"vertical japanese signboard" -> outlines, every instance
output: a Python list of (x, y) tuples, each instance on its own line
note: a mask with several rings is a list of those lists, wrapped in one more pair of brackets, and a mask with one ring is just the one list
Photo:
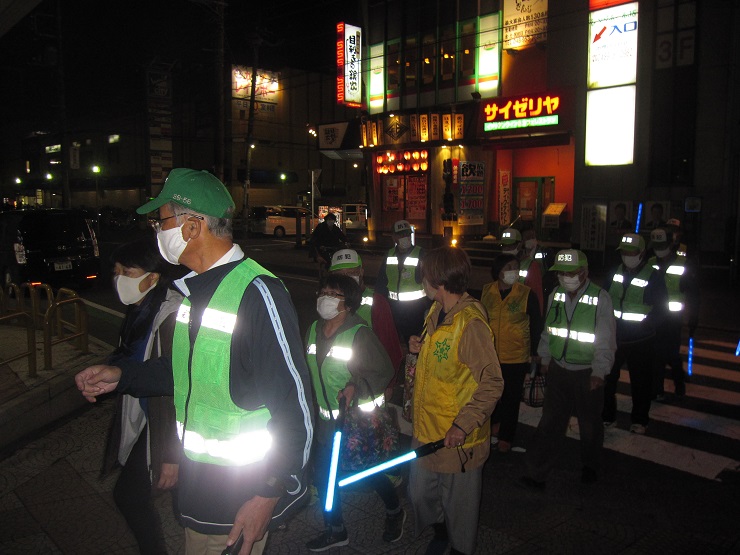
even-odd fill
[(499, 222), (501, 226), (508, 225), (511, 220), (512, 198), (511, 171), (509, 170), (500, 170), (498, 173), (498, 187), (499, 209)]
[(397, 177), (385, 177), (383, 187), (383, 211), (396, 211), (400, 209), (399, 178)]
[(504, 49), (522, 49), (547, 40), (548, 0), (504, 0)]
[(406, 176), (407, 205), (406, 203), (407, 211), (406, 215), (408, 219), (425, 219), (427, 211), (427, 179), (425, 174), (420, 176)]
[(582, 205), (581, 224), (581, 250), (604, 251), (606, 240), (607, 205), (604, 201), (593, 200), (585, 200)]
[(480, 225), (484, 223), (484, 193), (485, 163), (481, 162), (461, 161), (459, 163), (459, 202), (458, 225), (462, 226), (467, 225)]
[(337, 42), (336, 46), (337, 68), (337, 103), (353, 107), (361, 107), (362, 103), (361, 94), (361, 28), (344, 23), (337, 23)]

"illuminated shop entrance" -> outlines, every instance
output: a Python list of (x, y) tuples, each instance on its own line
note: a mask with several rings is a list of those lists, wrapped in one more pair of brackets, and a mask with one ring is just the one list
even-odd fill
[(513, 177), (513, 210), (512, 217), (517, 223), (517, 228), (522, 229), (532, 227), (536, 230), (537, 236), (541, 235), (542, 214), (545, 208), (555, 200), (555, 180), (553, 176), (545, 177)]

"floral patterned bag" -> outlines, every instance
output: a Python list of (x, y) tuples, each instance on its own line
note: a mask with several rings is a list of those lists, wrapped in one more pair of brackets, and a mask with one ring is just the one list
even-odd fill
[(399, 426), (395, 409), (387, 405), (375, 406), (372, 411), (366, 412), (355, 406), (350, 407), (345, 416), (342, 437), (343, 446), (340, 453), (340, 468), (344, 471), (359, 471), (369, 468), (386, 461), (393, 457), (398, 448), (399, 436)]

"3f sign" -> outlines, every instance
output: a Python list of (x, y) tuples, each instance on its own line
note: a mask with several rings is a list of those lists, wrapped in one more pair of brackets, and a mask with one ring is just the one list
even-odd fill
[(684, 66), (694, 64), (695, 42), (694, 29), (673, 34), (671, 33), (660, 34), (657, 38), (655, 65), (656, 69), (663, 69), (675, 66)]

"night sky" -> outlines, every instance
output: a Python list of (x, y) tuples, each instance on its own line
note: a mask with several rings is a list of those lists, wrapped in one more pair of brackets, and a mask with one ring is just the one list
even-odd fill
[[(217, 25), (212, 3), (200, 0), (122, 0), (115, 2), (84, 0), (63, 0), (62, 5), (63, 50), (66, 102), (70, 118), (83, 114), (126, 112), (136, 108), (131, 104), (141, 102), (144, 70), (153, 59), (173, 65), (175, 72), (189, 79), (185, 89), (193, 94), (208, 88), (202, 84), (213, 75)], [(357, 2), (336, 0), (231, 0), (226, 7), (225, 63), (253, 64), (250, 38), (256, 30), (264, 40), (259, 52), (259, 68), (275, 70), (286, 67), (332, 72), (334, 68), (335, 25), (339, 21), (357, 22)], [(54, 38), (56, 1), (46, 0), (33, 12), (37, 17), (27, 17), (0, 39), (0, 117), (3, 121), (30, 120), (41, 128), (58, 114), (59, 98), (57, 73), (58, 45)]]

